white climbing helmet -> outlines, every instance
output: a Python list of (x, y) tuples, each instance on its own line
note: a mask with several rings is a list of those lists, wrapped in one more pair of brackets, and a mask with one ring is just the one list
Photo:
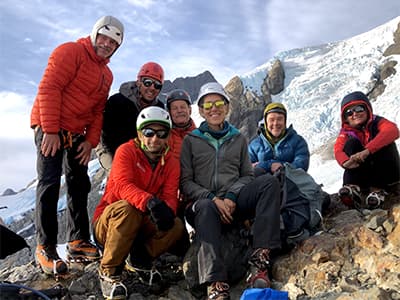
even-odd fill
[(231, 102), (228, 96), (224, 90), (223, 86), (217, 82), (210, 82), (205, 84), (200, 88), (199, 94), (197, 98), (197, 104), (199, 107), (202, 103), (203, 97), (209, 94), (218, 94), (224, 97), (227, 103)]
[(169, 130), (172, 126), (172, 124), (171, 119), (169, 113), (165, 110), (159, 107), (155, 106), (149, 106), (151, 107), (144, 108), (139, 114), (136, 122), (136, 126), (138, 131), (144, 128), (146, 125), (155, 123), (160, 124), (167, 127)]
[(107, 36), (111, 38), (116, 41), (120, 46), (123, 40), (124, 31), (124, 27), (122, 23), (116, 18), (112, 16), (103, 16), (94, 25), (90, 36), (93, 47), (95, 45), (96, 39), (98, 34), (102, 34)]

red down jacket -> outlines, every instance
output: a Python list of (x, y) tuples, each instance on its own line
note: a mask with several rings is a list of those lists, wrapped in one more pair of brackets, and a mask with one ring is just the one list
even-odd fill
[(79, 39), (77, 42), (71, 42), (65, 43), (56, 48), (50, 56), (43, 76), (38, 88), (38, 92), (32, 108), (31, 117), (31, 128), (39, 124), (45, 133), (56, 133), (63, 129), (74, 133), (84, 134), (93, 147), (98, 144), (102, 126), (105, 103), (113, 80), (113, 75), (107, 64), (110, 60), (101, 57), (96, 54), (89, 37)]
[(146, 211), (146, 205), (149, 199), (154, 196), (162, 200), (176, 213), (178, 204), (177, 194), (178, 190), (180, 173), (180, 166), (179, 162), (169, 150), (157, 164), (154, 170), (153, 169), (144, 153), (140, 148), (138, 140), (131, 140), (123, 144), (117, 149), (113, 162), (111, 171), (109, 176), (104, 194), (95, 210), (94, 214), (93, 221), (97, 220), (104, 210), (106, 206), (121, 199), (125, 200), (138, 209), (144, 212)]

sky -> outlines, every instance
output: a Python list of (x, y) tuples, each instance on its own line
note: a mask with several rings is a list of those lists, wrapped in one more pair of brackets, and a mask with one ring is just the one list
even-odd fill
[(29, 127), (30, 110), (49, 55), (53, 49), (63, 42), (72, 41), (89, 34), (96, 20), (104, 15), (113, 15), (122, 21), (125, 26), (125, 37), (122, 45), (111, 59), (110, 67), (115, 75), (111, 94), (117, 91), (121, 83), (135, 79), (140, 66), (147, 61), (156, 61), (164, 67), (166, 79), (172, 80), (178, 77), (194, 76), (208, 69), (219, 82), (225, 85), (233, 76), (245, 73), (265, 63), (281, 51), (322, 44), (349, 38), (372, 29), (398, 16), (400, 11), (400, 1), (352, 0), (321, 0), (317, 1), (307, 0), (262, 0), (205, 0), (201, 1), (187, 0), (139, 0), (119, 1), (89, 0), (85, 1), (15, 0), (1, 0), (0, 5), (0, 64), (2, 68), (0, 81), (0, 195), (7, 187), (18, 191), (36, 177), (35, 164), (36, 157), (32, 131)]

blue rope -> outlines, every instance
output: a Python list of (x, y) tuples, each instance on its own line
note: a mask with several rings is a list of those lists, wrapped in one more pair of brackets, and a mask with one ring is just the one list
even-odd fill
[(12, 287), (20, 289), (25, 289), (30, 291), (46, 300), (52, 300), (48, 296), (41, 292), (32, 288), (25, 286), (17, 284), (7, 283), (0, 283), (0, 287)]

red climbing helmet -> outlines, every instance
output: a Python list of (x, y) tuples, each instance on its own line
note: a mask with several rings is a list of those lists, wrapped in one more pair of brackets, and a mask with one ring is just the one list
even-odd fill
[(147, 77), (160, 81), (162, 84), (164, 81), (164, 72), (162, 67), (158, 64), (154, 62), (146, 62), (141, 68), (137, 76), (138, 81), (139, 80), (143, 77)]

